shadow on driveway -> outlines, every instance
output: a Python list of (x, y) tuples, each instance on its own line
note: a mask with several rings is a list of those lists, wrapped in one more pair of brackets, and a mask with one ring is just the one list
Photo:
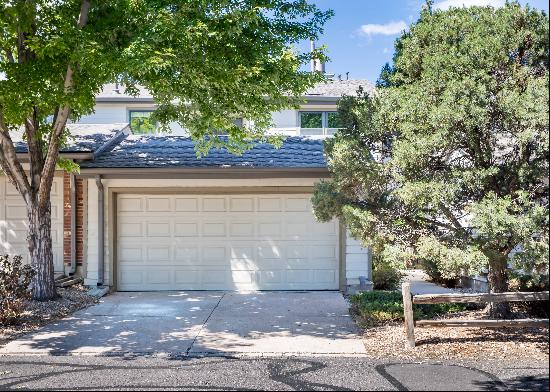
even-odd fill
[(100, 304), (75, 313), (70, 317), (55, 322), (10, 343), (0, 350), (0, 354), (70, 354), (113, 355), (127, 353), (151, 354), (156, 353), (207, 355), (223, 355), (244, 353), (259, 354), (360, 354), (366, 351), (348, 312), (348, 304), (339, 292), (257, 292), (253, 293), (219, 292), (141, 292), (137, 293), (118, 293), (105, 297)]

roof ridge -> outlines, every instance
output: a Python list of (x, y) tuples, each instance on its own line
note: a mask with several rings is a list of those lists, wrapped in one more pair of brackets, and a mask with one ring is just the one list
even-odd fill
[(101, 155), (107, 152), (111, 151), (125, 139), (131, 134), (131, 129), (128, 123), (125, 127), (117, 131), (115, 135), (96, 150), (93, 154), (93, 159), (95, 159)]

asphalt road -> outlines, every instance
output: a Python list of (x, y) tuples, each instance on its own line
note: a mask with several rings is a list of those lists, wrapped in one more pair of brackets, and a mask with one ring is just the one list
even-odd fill
[(396, 361), (380, 361), (362, 357), (230, 358), (146, 357), (142, 356), (96, 357), (86, 356), (0, 356), (0, 390), (38, 389), (43, 390), (212, 390), (449, 390), (548, 390), (548, 363), (542, 363), (485, 361), (481, 364), (461, 363), (408, 363)]

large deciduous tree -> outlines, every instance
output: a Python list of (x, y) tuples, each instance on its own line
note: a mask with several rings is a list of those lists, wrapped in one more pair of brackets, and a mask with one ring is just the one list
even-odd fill
[[(32, 264), (37, 271), (33, 283), (33, 297), (39, 301), (56, 297), (53, 273), (50, 192), (56, 166), (72, 167), (58, 157), (60, 148), (67, 139), (66, 123), (93, 112), (96, 95), (104, 84), (118, 80), (130, 94), (136, 94), (140, 85), (151, 91), (159, 107), (155, 117), (162, 123), (179, 122), (198, 141), (202, 150), (225, 143), (231, 150), (242, 150), (254, 140), (263, 138), (272, 111), (296, 105), (299, 97), (309, 87), (321, 79), (322, 75), (303, 72), (300, 67), (314, 57), (323, 58), (323, 52), (301, 53), (293, 47), (303, 40), (316, 38), (332, 12), (323, 11), (303, 0), (13, 0), (0, 3), (0, 167), (22, 196), (26, 204), (29, 224), (28, 245)], [(13, 135), (21, 132), (28, 147), (28, 167), (17, 157)], [(233, 120), (236, 116), (252, 120), (254, 127), (236, 126)], [(215, 137), (221, 128), (230, 134), (228, 140)]]
[[(375, 93), (370, 96), (360, 91), (357, 97), (347, 97), (340, 102), (340, 111), (346, 127), (327, 143), (326, 152), (333, 179), (317, 184), (314, 197), (315, 211), (320, 220), (342, 217), (355, 235), (374, 248), (382, 258), (393, 262), (411, 258), (438, 263), (444, 270), (458, 273), (473, 273), (488, 265), (490, 286), (495, 293), (507, 290), (507, 264), (512, 261), (525, 270), (548, 274), (548, 190), (549, 148), (548, 90), (549, 66), (548, 16), (541, 12), (512, 2), (499, 9), (488, 7), (455, 8), (447, 11), (432, 11), (429, 6), (424, 9), (418, 21), (396, 41), (393, 64), (384, 67)], [(505, 316), (507, 305), (492, 308), (494, 316)]]

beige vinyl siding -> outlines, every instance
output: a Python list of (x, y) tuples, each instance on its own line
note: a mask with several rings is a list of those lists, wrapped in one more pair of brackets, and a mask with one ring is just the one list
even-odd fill
[[(30, 262), (27, 246), (27, 233), (28, 227), (25, 203), (21, 196), (5, 176), (0, 175), (0, 254), (21, 255), (26, 263)], [(63, 273), (63, 182), (61, 177), (56, 177), (53, 183), (51, 197), (52, 206), (51, 210), (52, 218), (52, 245), (54, 260), (54, 271)]]

